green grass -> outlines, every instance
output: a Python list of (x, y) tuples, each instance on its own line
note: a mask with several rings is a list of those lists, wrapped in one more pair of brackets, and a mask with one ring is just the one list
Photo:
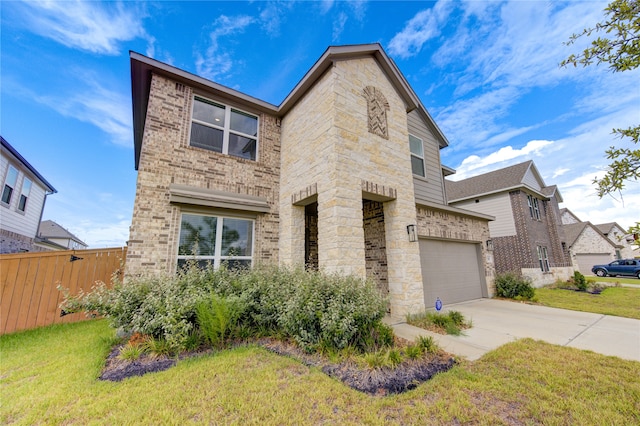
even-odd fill
[(542, 288), (536, 289), (536, 296), (538, 303), (551, 307), (603, 314), (638, 319), (640, 319), (640, 288), (620, 287), (608, 287), (601, 294), (597, 295), (581, 292), (558, 289)]
[(626, 277), (604, 277), (590, 276), (586, 276), (587, 280), (592, 280), (598, 282), (616, 284), (614, 283), (627, 284), (634, 284), (640, 286), (640, 280), (636, 278)]
[(463, 315), (457, 311), (450, 311), (446, 313), (428, 311), (407, 315), (407, 323), (431, 331), (442, 334), (461, 335), (463, 330), (471, 327), (471, 322), (466, 321)]
[(177, 366), (166, 371), (133, 378), (117, 383), (96, 380), (113, 341), (113, 332), (103, 320), (61, 325), (0, 337), (0, 395), (0, 424), (13, 424), (351, 424), (598, 424), (623, 425), (640, 424), (640, 363), (525, 339), (501, 347), (473, 363), (464, 363), (407, 393), (388, 397), (375, 397), (360, 393), (325, 375), (318, 368), (309, 368), (290, 358), (278, 356), (258, 347), (244, 347), (179, 362)]

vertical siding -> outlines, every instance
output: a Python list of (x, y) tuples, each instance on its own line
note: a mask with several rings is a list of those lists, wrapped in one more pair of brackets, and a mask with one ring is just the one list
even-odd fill
[(446, 204), (444, 195), (443, 182), (438, 141), (415, 110), (408, 114), (408, 127), (409, 133), (423, 140), (426, 178), (414, 177), (414, 188), (416, 201), (425, 201)]
[(456, 203), (451, 203), (456, 207), (494, 216), (496, 220), (489, 222), (490, 234), (492, 238), (511, 236), (516, 235), (516, 227), (511, 204), (510, 198), (508, 193), (501, 193), (480, 198), (478, 203), (472, 200)]

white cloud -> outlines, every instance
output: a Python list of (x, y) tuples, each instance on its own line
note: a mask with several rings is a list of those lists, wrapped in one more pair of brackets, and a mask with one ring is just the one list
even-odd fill
[(333, 24), (332, 41), (335, 42), (338, 40), (343, 31), (347, 21), (348, 17), (346, 13), (340, 12), (336, 18), (334, 19)]
[(451, 177), (452, 180), (459, 180), (511, 165), (522, 161), (510, 161), (520, 159), (524, 161), (532, 156), (539, 156), (545, 147), (552, 145), (555, 142), (543, 140), (534, 140), (528, 142), (525, 146), (520, 149), (515, 149), (511, 146), (506, 146), (484, 157), (473, 155), (466, 157), (456, 169), (456, 174)]
[(124, 7), (122, 3), (111, 3), (77, 1), (30, 1), (13, 4), (20, 16), (24, 27), (35, 33), (71, 48), (83, 50), (98, 54), (119, 55), (120, 43), (138, 38), (147, 39), (152, 46), (154, 40), (146, 34), (142, 21), (143, 14), (139, 7)]
[(555, 178), (563, 175), (569, 171), (571, 170), (567, 168), (559, 168), (555, 170), (552, 176), (552, 178)]
[(417, 13), (411, 20), (409, 20), (403, 30), (395, 35), (388, 44), (388, 49), (390, 54), (404, 59), (418, 54), (427, 41), (439, 35), (441, 31), (441, 27), (446, 20), (451, 10), (450, 3), (446, 1), (441, 0), (430, 9), (426, 9)]
[(203, 56), (199, 51), (196, 54), (196, 66), (197, 74), (210, 79), (214, 80), (230, 72), (233, 66), (233, 60), (230, 52), (220, 47), (219, 39), (223, 37), (243, 33), (248, 26), (256, 22), (254, 18), (246, 15), (233, 17), (222, 15), (214, 21), (213, 26), (216, 29), (209, 34), (209, 46)]

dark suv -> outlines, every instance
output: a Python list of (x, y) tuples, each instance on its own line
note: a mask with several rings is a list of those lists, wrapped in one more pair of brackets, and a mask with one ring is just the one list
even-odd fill
[(634, 276), (640, 278), (640, 259), (620, 259), (605, 265), (594, 265), (592, 268), (592, 272), (599, 277), (623, 275), (621, 276)]

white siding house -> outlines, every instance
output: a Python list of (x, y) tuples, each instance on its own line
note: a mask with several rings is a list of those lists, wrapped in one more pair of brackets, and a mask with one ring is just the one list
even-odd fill
[(42, 250), (33, 245), (38, 229), (47, 196), (56, 192), (55, 188), (0, 135), (2, 149), (0, 159), (0, 177), (2, 186), (0, 204), (0, 253), (11, 253)]

